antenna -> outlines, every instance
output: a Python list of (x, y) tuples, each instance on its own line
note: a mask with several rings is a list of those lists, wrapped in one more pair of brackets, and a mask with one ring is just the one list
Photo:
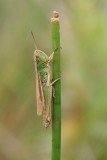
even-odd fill
[(36, 42), (33, 32), (31, 30), (31, 34), (33, 38), (36, 50), (37, 50)]

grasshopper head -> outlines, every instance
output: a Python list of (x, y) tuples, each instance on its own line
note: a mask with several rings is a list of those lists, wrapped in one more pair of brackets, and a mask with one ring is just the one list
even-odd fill
[(34, 57), (42, 62), (46, 63), (47, 62), (49, 61), (49, 58), (43, 51), (39, 50), (35, 50), (34, 53)]

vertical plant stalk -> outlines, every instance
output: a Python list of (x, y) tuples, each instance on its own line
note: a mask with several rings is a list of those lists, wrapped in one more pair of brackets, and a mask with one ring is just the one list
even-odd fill
[[(54, 86), (55, 97), (53, 99), (52, 117), (52, 160), (60, 160), (61, 148), (61, 79), (59, 79), (55, 84), (54, 82), (53, 88)], [(53, 17), (51, 18), (52, 28), (52, 41), (53, 51), (55, 51), (53, 58), (52, 69), (53, 77), (53, 81), (58, 78), (60, 78), (60, 32), (59, 17), (59, 13), (55, 11), (53, 13)]]

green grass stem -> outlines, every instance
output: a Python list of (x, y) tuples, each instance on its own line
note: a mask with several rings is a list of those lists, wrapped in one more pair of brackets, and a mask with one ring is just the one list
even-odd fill
[[(54, 96), (53, 101), (52, 118), (52, 160), (60, 160), (61, 144), (61, 79), (59, 80), (55, 83), (54, 84), (55, 98)], [(53, 49), (55, 52), (53, 59), (52, 70), (53, 76), (53, 80), (58, 79), (56, 78), (60, 78), (60, 31), (59, 27), (60, 29), (59, 20), (59, 13), (55, 11), (53, 13), (53, 17), (51, 18), (52, 28), (52, 43)]]

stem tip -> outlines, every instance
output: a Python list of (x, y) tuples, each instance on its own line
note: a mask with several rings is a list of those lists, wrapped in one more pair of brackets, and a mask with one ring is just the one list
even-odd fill
[(59, 12), (55, 11), (53, 11), (53, 17), (51, 18), (51, 22), (54, 21), (59, 21)]
[(55, 11), (53, 11), (53, 18), (59, 18), (59, 12)]

